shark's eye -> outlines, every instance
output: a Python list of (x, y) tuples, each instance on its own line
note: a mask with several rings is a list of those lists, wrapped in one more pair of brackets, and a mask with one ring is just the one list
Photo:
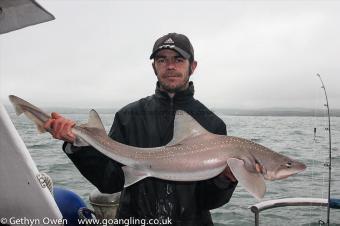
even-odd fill
[(292, 164), (291, 162), (287, 162), (286, 165), (287, 168), (291, 168)]

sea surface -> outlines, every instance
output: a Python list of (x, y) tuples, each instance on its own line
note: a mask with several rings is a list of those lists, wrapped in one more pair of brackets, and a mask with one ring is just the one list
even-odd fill
[[(266, 146), (281, 153), (303, 161), (308, 166), (305, 171), (296, 175), (280, 181), (267, 181), (267, 193), (262, 201), (274, 199), (300, 197), (327, 198), (328, 184), (328, 168), (323, 165), (328, 162), (329, 149), (328, 142), (328, 131), (324, 128), (328, 127), (327, 117), (287, 117), (265, 116), (231, 116), (218, 114), (227, 123), (228, 135), (238, 136), (249, 139)], [(39, 170), (48, 174), (52, 177), (55, 186), (67, 187), (81, 196), (89, 204), (88, 198), (91, 192), (95, 189), (77, 170), (61, 149), (62, 142), (51, 138), (50, 134), (39, 134), (33, 124), (25, 116), (18, 117), (11, 112), (11, 117)], [(260, 215), (260, 225), (272, 226), (277, 225), (319, 225), (319, 220), (326, 221), (327, 207), (282, 207), (263, 211)], [(238, 186), (230, 202), (222, 207), (212, 210), (213, 220), (216, 226), (233, 225), (254, 225), (254, 215), (248, 207), (259, 202), (245, 191), (242, 187)], [(332, 175), (331, 192), (333, 198), (340, 198), (340, 118), (334, 116), (331, 120), (332, 144)], [(115, 112), (100, 114), (107, 131), (109, 131)], [(81, 123), (87, 122), (87, 114), (82, 113), (64, 114), (64, 115)], [(340, 210), (331, 209), (330, 225), (340, 225)], [(316, 133), (314, 136), (314, 128), (316, 128)]]

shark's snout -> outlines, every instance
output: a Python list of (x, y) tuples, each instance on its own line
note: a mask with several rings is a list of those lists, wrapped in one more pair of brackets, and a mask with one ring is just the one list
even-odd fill
[(270, 169), (266, 169), (264, 172), (264, 175), (265, 179), (270, 180), (276, 180), (283, 179), (303, 171), (306, 169), (306, 165), (303, 163), (298, 161), (292, 160), (288, 160), (275, 167), (271, 170)]
[(305, 170), (306, 169), (306, 165), (304, 163), (296, 161), (290, 161), (280, 166), (276, 173), (275, 179), (282, 179), (286, 178), (290, 176), (298, 173)]

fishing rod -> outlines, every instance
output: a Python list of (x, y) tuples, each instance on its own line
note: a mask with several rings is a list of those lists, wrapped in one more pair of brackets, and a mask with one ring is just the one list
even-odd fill
[[(317, 77), (318, 76), (320, 80), (322, 85), (321, 87), (324, 91), (326, 102), (327, 103), (323, 105), (326, 107), (327, 107), (328, 123), (328, 128), (325, 129), (328, 130), (329, 138), (329, 160), (328, 164), (325, 164), (325, 166), (328, 166), (328, 195), (327, 214), (327, 225), (330, 225), (330, 207), (331, 199), (330, 195), (331, 191), (331, 172), (332, 164), (331, 160), (332, 156), (331, 149), (331, 128), (330, 115), (330, 111), (327, 93), (326, 88), (324, 84), (320, 74), (317, 73)], [(316, 132), (314, 129), (314, 133)]]

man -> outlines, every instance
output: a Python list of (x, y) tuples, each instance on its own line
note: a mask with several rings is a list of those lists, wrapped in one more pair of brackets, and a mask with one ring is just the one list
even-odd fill
[[(218, 176), (209, 180), (193, 182), (181, 182), (167, 181), (155, 178), (146, 178), (129, 187), (123, 189), (124, 181), (124, 175), (121, 168), (121, 164), (110, 159), (91, 147), (78, 148), (72, 145), (75, 138), (71, 131), (74, 122), (64, 118), (56, 113), (52, 113), (52, 119), (47, 122), (45, 127), (53, 130), (52, 134), (56, 138), (66, 141), (63, 146), (64, 150), (82, 174), (103, 193), (111, 193), (122, 191), (117, 217), (126, 219), (131, 217), (143, 219), (157, 219), (161, 221), (170, 218), (172, 225), (194, 226), (213, 225), (209, 210), (222, 206), (229, 201), (236, 186), (237, 182), (228, 167)], [(155, 94), (139, 100), (128, 105), (117, 112), (109, 135), (112, 139), (125, 144), (140, 147), (156, 147), (165, 145), (172, 139), (175, 114), (176, 110), (184, 110), (194, 118), (205, 128), (212, 133), (226, 135), (226, 127), (224, 122), (197, 100), (193, 98), (194, 92), (193, 83), (188, 80), (195, 70), (197, 63), (194, 58), (194, 50), (189, 40), (185, 35), (174, 33), (169, 33), (155, 42), (150, 59), (153, 59), (152, 67), (158, 80)]]

